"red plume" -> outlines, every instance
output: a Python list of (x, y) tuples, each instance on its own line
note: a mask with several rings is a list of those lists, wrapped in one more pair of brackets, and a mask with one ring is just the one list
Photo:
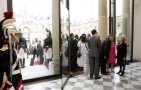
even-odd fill
[(4, 12), (3, 15), (4, 13), (4, 18), (7, 19), (13, 18), (13, 12)]
[(46, 27), (46, 32), (48, 32), (49, 31)]

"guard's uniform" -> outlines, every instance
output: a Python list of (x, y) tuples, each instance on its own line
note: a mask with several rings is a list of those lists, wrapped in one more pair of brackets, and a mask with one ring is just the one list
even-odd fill
[(26, 49), (27, 51), (27, 44), (25, 38), (20, 37), (22, 38), (19, 39), (18, 48), (18, 58), (20, 59), (20, 63), (21, 67), (25, 67), (25, 60), (27, 52)]
[[(18, 55), (20, 59), (21, 59), (25, 58), (27, 50), (27, 46), (26, 41), (24, 38), (23, 40), (21, 39), (18, 44)], [(24, 41), (24, 42), (23, 43), (23, 41)]]
[(8, 56), (9, 52), (8, 45), (6, 44), (7, 45), (3, 45), (0, 49), (0, 90), (4, 90), (8, 88), (11, 88), (12, 87), (12, 83), (10, 73), (10, 63), (9, 54)]
[(45, 51), (46, 60), (47, 59), (52, 59), (52, 46), (46, 46)]
[(20, 59), (24, 59), (26, 54), (26, 48), (20, 47), (22, 48), (18, 47), (18, 56)]
[(6, 90), (7, 86), (9, 88), (13, 86), (14, 86), (15, 89), (12, 90), (20, 90), (21, 87), (22, 89), (22, 79), (21, 72), (19, 66), (19, 61), (17, 57), (17, 55), (13, 47), (12, 52), (13, 56), (12, 54), (13, 59), (12, 70), (12, 76), (11, 78), (10, 71), (10, 55), (9, 44), (7, 43), (6, 42), (0, 50), (0, 90), (4, 90), (4, 87)]
[(48, 67), (49, 62), (52, 60), (53, 53), (52, 52), (52, 43), (51, 32), (49, 30), (45, 30), (47, 31), (47, 37), (44, 41), (44, 45), (45, 53), (45, 62), (44, 62), (47, 67)]
[[(10, 44), (9, 45), (8, 37), (9, 39), (9, 34), (13, 35), (13, 36), (17, 42), (17, 36), (15, 35), (19, 33), (16, 28), (12, 25), (15, 20), (16, 19), (12, 18), (13, 16), (13, 12), (6, 12), (5, 14), (4, 12), (5, 18), (5, 19), (0, 22), (0, 43), (1, 41), (0, 46), (0, 90), (21, 90), (22, 88), (22, 78), (19, 66), (19, 60), (17, 59), (17, 55), (14, 49), (14, 45)], [(12, 56), (12, 59), (11, 59), (10, 60), (10, 56)], [(11, 50), (10, 47), (10, 46), (12, 46)], [(12, 62), (10, 61), (12, 60)]]

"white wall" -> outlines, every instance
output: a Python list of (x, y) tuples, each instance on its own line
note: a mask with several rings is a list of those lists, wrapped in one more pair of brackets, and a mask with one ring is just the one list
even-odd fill
[(6, 12), (7, 10), (7, 0), (0, 0), (0, 22), (3, 18), (3, 12)]
[(139, 61), (141, 61), (141, 38), (140, 40), (141, 36), (141, 24), (140, 26), (141, 22), (141, 7), (140, 3), (141, 5), (141, 0), (135, 0), (135, 9), (134, 22), (134, 45), (133, 58)]

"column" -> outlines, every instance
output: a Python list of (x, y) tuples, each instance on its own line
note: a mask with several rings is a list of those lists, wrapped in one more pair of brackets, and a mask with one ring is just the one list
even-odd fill
[(3, 18), (3, 13), (7, 11), (7, 0), (0, 0), (0, 21), (5, 18)]
[(107, 37), (107, 0), (98, 0), (98, 31), (102, 41), (103, 40)]
[(59, 1), (61, 0), (52, 0), (52, 33), (53, 47), (53, 59), (51, 63), (50, 61), (49, 68), (51, 72), (52, 70), (53, 74), (59, 74), (60, 70), (60, 56), (59, 52), (60, 54), (59, 47), (59, 34), (60, 36), (59, 31)]
[(141, 0), (134, 0), (135, 4), (134, 11), (135, 12), (134, 15), (134, 41), (133, 45), (134, 43), (133, 52), (133, 59), (138, 60), (136, 61), (141, 61), (141, 39), (140, 41), (141, 35), (141, 23), (140, 25), (141, 21), (141, 4), (140, 6)]
[(130, 0), (123, 0), (122, 3), (123, 1), (122, 15), (122, 32), (126, 37), (126, 42), (128, 46), (127, 49), (127, 58), (125, 59), (130, 60), (131, 50), (131, 38), (130, 31), (131, 33), (130, 29), (131, 25), (130, 16)]

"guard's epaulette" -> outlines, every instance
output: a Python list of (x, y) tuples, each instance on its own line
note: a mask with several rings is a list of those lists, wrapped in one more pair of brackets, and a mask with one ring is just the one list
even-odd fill
[(2, 48), (0, 48), (0, 51), (5, 51), (9, 49), (7, 44), (4, 44)]

